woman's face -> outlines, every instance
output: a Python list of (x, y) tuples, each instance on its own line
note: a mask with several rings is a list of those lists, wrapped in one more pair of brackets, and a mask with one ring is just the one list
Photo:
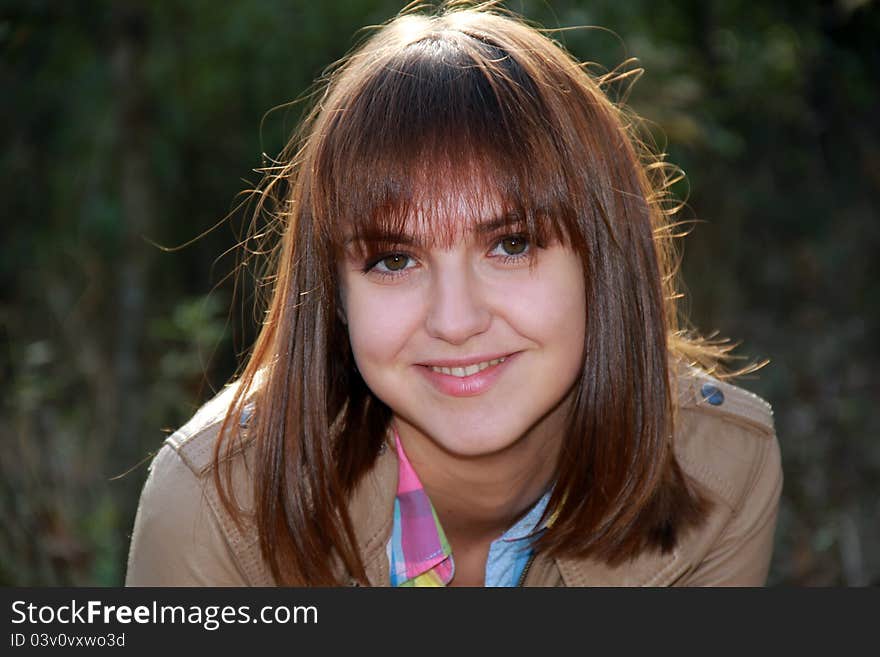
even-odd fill
[(409, 236), (411, 244), (400, 243), (363, 259), (349, 252), (339, 264), (342, 298), (353, 352), (359, 370), (370, 389), (391, 408), (396, 417), (450, 453), (461, 456), (476, 456), (500, 452), (549, 420), (552, 411), (561, 408), (582, 366), (586, 308), (582, 267), (577, 255), (556, 241), (541, 247), (509, 227), (494, 228), (492, 212), (480, 217), (456, 216), (457, 237), (449, 247), (429, 246), (418, 232)]

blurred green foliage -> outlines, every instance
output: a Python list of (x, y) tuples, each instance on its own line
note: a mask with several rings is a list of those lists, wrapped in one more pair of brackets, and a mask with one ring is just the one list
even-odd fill
[[(148, 459), (162, 439), (229, 378), (254, 334), (252, 272), (244, 268), (235, 288), (236, 246), (249, 219), (236, 194), (256, 183), (263, 153), (276, 155), (299, 117), (310, 83), (353, 45), (362, 26), (384, 22), (400, 9), (399, 3), (375, 0), (322, 3), (270, 0), (253, 3), (19, 0), (0, 5), (0, 119), (4, 124), (0, 187), (4, 204), (0, 253), (0, 365), (3, 383), (0, 466), (0, 584), (121, 584), (130, 530)], [(577, 56), (608, 70), (634, 55), (647, 72), (631, 90), (617, 90), (643, 118), (654, 140), (689, 176), (675, 191), (689, 202), (680, 218), (698, 220), (685, 244), (684, 274), (690, 315), (696, 327), (743, 341), (742, 354), (772, 361), (756, 378), (740, 382), (774, 403), (786, 478), (771, 584), (880, 584), (880, 386), (874, 374), (880, 370), (880, 226), (877, 222), (880, 175), (880, 6), (872, 0), (776, 1), (713, 0), (523, 1), (506, 5), (548, 28), (600, 26), (552, 33)]]

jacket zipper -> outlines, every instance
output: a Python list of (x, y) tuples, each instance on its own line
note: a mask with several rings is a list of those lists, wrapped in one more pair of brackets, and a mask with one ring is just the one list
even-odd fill
[(527, 575), (533, 563), (535, 558), (534, 551), (529, 558), (525, 566), (517, 584), (517, 587), (523, 587)]

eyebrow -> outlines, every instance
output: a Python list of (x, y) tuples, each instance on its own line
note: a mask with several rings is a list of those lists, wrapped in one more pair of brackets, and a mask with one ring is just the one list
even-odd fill
[[(420, 246), (424, 245), (424, 240), (410, 233), (373, 231), (362, 234), (356, 241), (354, 237), (348, 237), (345, 241), (346, 246), (358, 241), (372, 243), (381, 243), (410, 246)], [(467, 233), (481, 235), (491, 234), (503, 228), (516, 226), (524, 223), (520, 216), (510, 213), (475, 222), (468, 227)]]

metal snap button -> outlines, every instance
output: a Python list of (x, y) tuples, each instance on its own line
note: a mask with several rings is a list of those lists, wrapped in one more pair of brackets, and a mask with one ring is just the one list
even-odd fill
[(724, 403), (724, 395), (721, 389), (710, 383), (704, 383), (701, 387), (701, 394), (705, 401), (712, 405), (718, 406)]

